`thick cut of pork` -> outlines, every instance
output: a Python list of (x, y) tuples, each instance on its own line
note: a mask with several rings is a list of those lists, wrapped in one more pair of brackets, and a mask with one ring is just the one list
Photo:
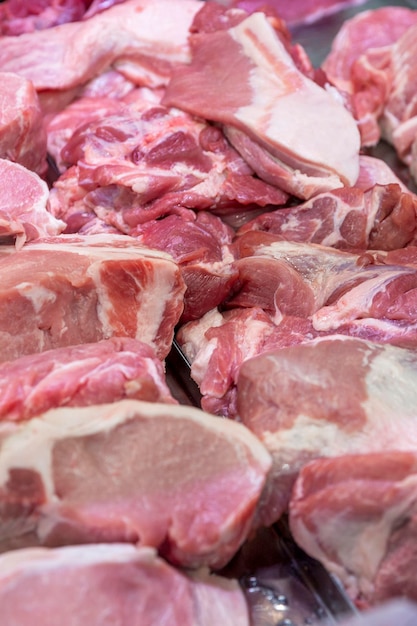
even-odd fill
[(298, 70), (292, 58), (264, 13), (254, 13), (235, 27), (210, 33), (199, 33), (192, 36), (192, 64), (175, 70), (163, 101), (167, 105), (179, 107), (191, 113), (222, 124), (230, 141), (260, 177), (294, 195), (307, 198), (316, 193), (355, 182), (359, 172), (359, 135), (353, 118), (340, 102)]
[[(133, 234), (138, 225), (173, 213), (184, 214), (188, 209), (209, 210), (221, 215), (256, 205), (258, 209), (270, 204), (281, 205), (289, 198), (286, 193), (258, 179), (253, 171), (227, 141), (221, 130), (178, 110), (165, 107), (129, 94), (129, 103), (96, 103), (114, 113), (104, 118), (88, 116), (85, 122), (74, 129), (70, 139), (60, 150), (58, 161), (62, 167), (70, 167), (55, 183), (48, 203), (54, 215), (66, 221), (72, 233), (80, 222), (79, 215), (97, 217), (107, 225), (115, 227), (124, 233)], [(73, 112), (78, 120), (80, 106), (75, 104), (58, 118), (64, 123)]]
[[(417, 321), (412, 321), (364, 318), (353, 320), (340, 326), (335, 330), (319, 331), (314, 328), (312, 320), (308, 318), (284, 315), (279, 324), (274, 324), (266, 313), (258, 307), (229, 309), (220, 313), (216, 308), (197, 320), (183, 324), (177, 332), (176, 338), (191, 365), (191, 376), (198, 385), (202, 394), (201, 405), (205, 410), (215, 414), (231, 417), (237, 417), (236, 388), (240, 367), (245, 360), (270, 351), (308, 342), (317, 337), (331, 335), (337, 333), (381, 343), (386, 343), (415, 350), (417, 346)], [(414, 263), (416, 255), (414, 250)]]
[(272, 454), (273, 466), (261, 513), (265, 522), (270, 523), (279, 518), (288, 505), (292, 487), (299, 471), (306, 463), (319, 457), (335, 457), (343, 454), (376, 452), (391, 450), (415, 450), (417, 439), (417, 351), (336, 335), (332, 337), (315, 339), (308, 343), (269, 352), (244, 362), (240, 369), (237, 387), (237, 405), (239, 418), (265, 445)]
[(16, 242), (16, 247), (20, 248), (25, 242), (39, 238), (58, 235), (65, 229), (65, 222), (54, 217), (47, 209), (49, 191), (46, 183), (36, 174), (23, 166), (6, 159), (0, 159), (0, 239), (14, 238)]
[(163, 363), (156, 357), (154, 350), (150, 346), (135, 339), (117, 337), (99, 342), (48, 350), (44, 352), (26, 356), (0, 364), (0, 419), (23, 420), (60, 406), (81, 406), (112, 402), (125, 398), (175, 403), (166, 382)]
[(280, 209), (264, 213), (242, 226), (237, 233), (241, 235), (251, 230), (262, 231), (282, 236), (286, 240), (303, 243), (314, 243), (341, 249), (368, 249), (387, 250), (401, 248), (412, 242), (417, 233), (417, 197), (409, 192), (403, 190), (399, 184), (375, 185), (365, 191), (356, 187), (346, 187), (320, 194), (301, 204), (293, 207)]
[(2, 550), (33, 545), (57, 546), (74, 543), (123, 542), (155, 547), (172, 562), (191, 567), (206, 565), (216, 568), (225, 565), (247, 537), (271, 461), (263, 445), (243, 426), (231, 420), (222, 420), (192, 407), (126, 400), (89, 407), (55, 409), (20, 424), (3, 423), (0, 427), (1, 446), (0, 451), (0, 546)]
[(367, 256), (360, 253), (353, 253), (315, 244), (305, 244), (282, 240), (279, 236), (264, 232), (249, 231), (236, 240), (238, 258), (233, 265), (239, 270), (239, 278), (235, 284), (239, 287), (227, 302), (228, 306), (259, 306), (269, 313), (274, 322), (279, 323), (285, 314), (311, 318), (315, 329), (319, 331), (333, 331), (342, 325), (357, 319), (367, 318), (415, 321), (415, 312), (417, 271), (415, 267), (402, 265), (390, 265), (378, 261), (378, 256)]
[(379, 119), (384, 110), (387, 99), (392, 88), (392, 83), (400, 81), (404, 84), (403, 77), (408, 63), (403, 58), (396, 67), (392, 62), (392, 47), (417, 22), (417, 12), (404, 7), (384, 7), (363, 12), (344, 23), (333, 42), (331, 51), (322, 66), (331, 82), (350, 95), (351, 108), (359, 126), (362, 145), (375, 145), (381, 137)]
[(217, 624), (224, 626), (249, 626), (249, 616), (244, 595), (236, 581), (230, 580), (201, 571), (193, 575), (182, 573), (166, 563), (150, 548), (137, 549), (132, 546), (120, 544), (107, 545), (96, 544), (89, 546), (75, 546), (52, 549), (36, 548), (14, 551), (0, 556), (0, 602), (4, 626), (31, 626), (34, 619), (44, 626), (104, 626), (108, 624), (115, 626), (210, 626)]
[(234, 259), (232, 251), (232, 242), (234, 231), (219, 218), (208, 212), (201, 211), (196, 214), (190, 211), (188, 219), (178, 215), (170, 215), (163, 219), (149, 221), (135, 229), (135, 237), (146, 245), (169, 253), (178, 263), (187, 288), (184, 297), (184, 310), (180, 320), (181, 323), (200, 318), (206, 313), (220, 304), (226, 299), (237, 277), (237, 271), (231, 266)]
[(163, 84), (168, 80), (173, 66), (178, 63), (187, 63), (190, 59), (188, 44), (188, 32), (194, 16), (201, 6), (197, 0), (178, 0), (174, 3), (170, 0), (128, 0), (86, 20), (69, 23), (15, 37), (2, 37), (0, 49), (0, 70), (18, 73), (32, 81), (38, 91), (46, 90), (67, 89), (83, 84), (112, 65), (139, 84), (146, 84), (153, 87)]
[(416, 568), (417, 554), (416, 542), (417, 528), (417, 452), (402, 452), (382, 451), (378, 453), (350, 455), (329, 459), (319, 459), (308, 464), (302, 469), (295, 485), (290, 505), (290, 525), (297, 543), (339, 577), (354, 600), (363, 606), (377, 604), (392, 597), (407, 597), (417, 602)]
[(43, 125), (43, 118), (39, 101), (36, 91), (30, 80), (11, 72), (0, 71), (0, 82), (1, 86), (0, 99), (0, 158), (9, 159), (39, 173), (44, 173), (46, 169), (46, 135)]
[(153, 346), (159, 358), (164, 358), (170, 350), (174, 329), (182, 312), (185, 286), (176, 263), (168, 255), (142, 246), (129, 237), (111, 235), (101, 236), (83, 237), (60, 236), (51, 240), (27, 243), (19, 252), (8, 246), (3, 247), (0, 257), (0, 334), (1, 360), (11, 360), (24, 355), (54, 348), (97, 341), (115, 336), (137, 338)]

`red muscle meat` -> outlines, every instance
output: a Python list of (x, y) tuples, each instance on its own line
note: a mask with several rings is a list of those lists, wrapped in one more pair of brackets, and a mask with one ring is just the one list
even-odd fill
[(294, 488), (290, 506), (290, 525), (296, 541), (311, 555), (318, 559), (343, 582), (351, 597), (362, 606), (379, 603), (392, 597), (406, 597), (417, 601), (417, 592), (415, 577), (417, 553), (416, 546), (417, 524), (416, 496), (417, 492), (417, 456), (415, 452), (390, 451), (342, 456), (330, 459), (319, 459), (307, 464), (301, 471)]
[(249, 617), (244, 595), (235, 581), (201, 572), (193, 575), (182, 573), (166, 563), (150, 548), (136, 548), (124, 544), (103, 545), (78, 546), (50, 549), (34, 548), (10, 552), (0, 557), (0, 602), (4, 624), (26, 626), (33, 624), (34, 615), (43, 626), (53, 626), (58, 623), (62, 626), (102, 626), (109, 621), (114, 625), (128, 624), (132, 626), (211, 626), (218, 624), (225, 626), (249, 626)]
[(49, 409), (61, 406), (82, 406), (112, 402), (125, 398), (172, 403), (175, 402), (166, 383), (163, 363), (157, 359), (154, 351), (149, 345), (130, 338), (117, 337), (99, 342), (49, 350), (36, 354), (26, 356), (0, 364), (0, 419), (15, 420), (27, 419), (44, 412)]
[(59, 235), (65, 228), (65, 223), (52, 215), (47, 209), (47, 204), (49, 191), (46, 183), (35, 173), (18, 164), (6, 159), (0, 159), (0, 237), (6, 240), (11, 237), (16, 239), (16, 247), (20, 248), (24, 243), (38, 238)]
[[(228, 306), (261, 306), (277, 324), (285, 314), (311, 318), (315, 330), (322, 331), (335, 330), (343, 324), (365, 317), (395, 319), (405, 319), (410, 322), (415, 321), (414, 313), (417, 273), (415, 268), (401, 265), (390, 265), (372, 262), (374, 258), (314, 244), (303, 244), (282, 240), (277, 236), (267, 233), (251, 231), (237, 239), (237, 261), (233, 264), (239, 271), (235, 292), (227, 302)], [(403, 313), (399, 304), (402, 300)]]
[(229, 140), (261, 178), (299, 197), (307, 198), (319, 192), (355, 182), (359, 172), (359, 135), (353, 119), (340, 102), (297, 69), (296, 65), (264, 13), (254, 13), (235, 27), (210, 33), (199, 33), (192, 36), (192, 64), (175, 69), (163, 101), (167, 105), (179, 107), (191, 113), (222, 124)]
[(233, 230), (219, 218), (205, 211), (201, 211), (196, 214), (189, 211), (189, 218), (177, 215), (171, 215), (159, 220), (149, 221), (139, 226), (134, 233), (136, 239), (148, 246), (169, 253), (178, 263), (187, 288), (184, 297), (184, 309), (180, 322), (183, 323), (201, 317), (226, 299), (237, 277), (237, 271), (232, 266), (233, 257), (232, 246)]
[(82, 18), (91, 0), (33, 0), (29, 3), (24, 0), (5, 0), (0, 6), (0, 35), (19, 35), (37, 30), (43, 30), (61, 24), (68, 22), (76, 21)]
[(209, 210), (221, 216), (248, 211), (271, 205), (282, 205), (288, 198), (286, 193), (258, 179), (253, 171), (228, 143), (221, 130), (176, 109), (169, 109), (129, 93), (127, 99), (133, 99), (130, 105), (120, 102), (99, 101), (105, 111), (114, 111), (103, 120), (94, 113), (91, 121), (75, 128), (68, 120), (73, 113), (77, 121), (84, 106), (76, 103), (52, 121), (50, 127), (55, 127), (57, 134), (53, 143), (60, 145), (60, 136), (72, 128), (74, 132), (69, 140), (60, 150), (58, 161), (61, 166), (71, 166), (55, 183), (49, 199), (51, 213), (67, 222), (69, 233), (88, 226), (88, 219), (80, 220), (79, 215), (90, 216), (90, 221), (98, 218), (106, 229), (109, 225), (124, 233), (135, 235), (143, 223), (171, 214), (188, 215), (188, 209)]
[(278, 519), (288, 506), (292, 487), (299, 471), (308, 462), (320, 457), (335, 457), (343, 454), (376, 452), (392, 450), (415, 451), (417, 436), (416, 402), (417, 398), (417, 351), (341, 336), (315, 339), (308, 343), (269, 352), (244, 362), (240, 369), (237, 388), (237, 405), (239, 418), (268, 448), (273, 458), (273, 467), (261, 514), (266, 524)]
[(0, 49), (0, 70), (18, 73), (32, 81), (37, 90), (61, 90), (81, 85), (109, 67), (114, 66), (139, 84), (154, 86), (166, 83), (174, 64), (189, 62), (188, 31), (195, 14), (200, 8), (200, 3), (195, 0), (178, 0), (174, 3), (169, 0), (128, 0), (92, 17), (88, 20), (69, 23), (15, 37), (2, 37)]
[(0, 82), (1, 86), (0, 101), (0, 158), (6, 158), (19, 163), (24, 166), (39, 173), (46, 173), (46, 135), (43, 125), (43, 118), (39, 100), (33, 85), (30, 80), (11, 72), (0, 71)]
[(264, 213), (243, 225), (238, 232), (239, 236), (251, 230), (268, 232), (294, 242), (315, 243), (342, 249), (374, 249), (383, 250), (398, 249), (411, 243), (417, 234), (417, 197), (397, 183), (374, 185), (364, 191), (358, 187), (346, 187), (319, 194), (308, 201), (293, 207), (280, 209)]
[(0, 474), (1, 478), (0, 538), (2, 550), (33, 545), (57, 546), (71, 543), (124, 542), (156, 547), (172, 562), (191, 567), (206, 565), (220, 567), (227, 563), (247, 537), (270, 466), (270, 457), (261, 443), (243, 426), (231, 420), (222, 420), (191, 407), (126, 400), (97, 406), (55, 409), (11, 428), (10, 422), (1, 424)]
[(72, 238), (63, 236), (50, 240), (27, 244), (19, 251), (3, 246), (0, 261), (1, 286), (0, 293), (0, 334), (1, 360), (11, 360), (20, 356), (53, 348), (97, 341), (115, 336), (137, 338), (153, 346), (159, 358), (164, 358), (170, 350), (174, 328), (183, 310), (183, 296), (185, 287), (178, 267), (168, 255), (148, 249), (129, 237), (107, 235)]

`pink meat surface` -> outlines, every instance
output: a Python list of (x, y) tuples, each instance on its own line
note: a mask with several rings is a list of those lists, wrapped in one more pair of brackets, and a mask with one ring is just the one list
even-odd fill
[(136, 229), (146, 222), (171, 214), (187, 215), (189, 209), (208, 210), (220, 215), (271, 205), (282, 205), (289, 196), (281, 190), (258, 179), (244, 160), (228, 143), (221, 130), (186, 113), (164, 107), (128, 94), (133, 100), (126, 109), (125, 103), (99, 100), (104, 111), (114, 111), (104, 119), (95, 119), (74, 129), (87, 102), (76, 103), (51, 122), (52, 142), (61, 146), (61, 140), (72, 128), (73, 134), (59, 152), (60, 167), (71, 166), (55, 183), (49, 199), (51, 213), (68, 223), (68, 232), (75, 232), (97, 217), (106, 226), (111, 226), (124, 233), (135, 235)]
[(6, 158), (19, 163), (26, 167), (39, 173), (46, 173), (46, 135), (43, 125), (43, 118), (39, 101), (37, 94), (30, 80), (11, 72), (0, 71), (0, 82), (1, 86), (0, 99), (0, 158)]
[[(416, 546), (417, 520), (416, 502), (417, 484), (417, 454), (413, 451), (383, 451), (376, 453), (350, 455), (312, 461), (303, 467), (295, 484), (290, 505), (290, 523), (292, 532), (299, 545), (324, 564), (327, 570), (337, 575), (355, 601), (362, 606), (377, 604), (392, 597), (403, 597), (417, 601), (417, 591), (415, 577), (417, 553)], [(395, 446), (395, 441), (387, 444), (388, 449)]]
[(155, 547), (172, 562), (189, 567), (205, 565), (218, 569), (227, 563), (247, 537), (270, 466), (270, 457), (261, 443), (243, 426), (231, 420), (222, 420), (192, 407), (126, 400), (104, 405), (55, 409), (14, 426), (10, 422), (1, 424), (0, 473), (2, 477), (0, 492), (3, 504), (0, 515), (1, 545), (2, 550), (33, 545), (57, 546), (71, 543), (122, 542)]
[(35, 173), (18, 164), (5, 159), (0, 159), (0, 237), (4, 239), (15, 238), (17, 248), (21, 247), (24, 243), (42, 237), (59, 235), (65, 228), (65, 223), (52, 215), (47, 209), (47, 204), (49, 191), (46, 183)]
[(24, 626), (32, 625), (34, 618), (44, 626), (54, 626), (58, 621), (61, 626), (102, 626), (110, 622), (115, 626), (126, 624), (133, 626), (211, 626), (216, 623), (225, 626), (249, 626), (249, 616), (244, 596), (236, 581), (209, 575), (203, 571), (193, 575), (184, 574), (169, 565), (156, 555), (154, 550), (147, 548), (137, 549), (131, 546), (121, 544), (105, 545), (78, 546), (50, 549), (35, 548), (15, 551), (0, 556), (0, 600), (4, 624)]
[(359, 172), (359, 135), (353, 117), (333, 96), (298, 70), (286, 47), (264, 13), (255, 13), (231, 28), (208, 33), (197, 33), (191, 37), (192, 64), (175, 69), (163, 102), (223, 125), (228, 138), (261, 178), (299, 197), (307, 198), (319, 192), (355, 182)]
[[(280, 236), (284, 239), (294, 242), (314, 243), (341, 249), (370, 249), (385, 250), (402, 248), (413, 241), (417, 233), (417, 197), (398, 183), (375, 184), (370, 188), (363, 190), (357, 186), (353, 187), (346, 187), (322, 193), (301, 204), (264, 213), (243, 225), (238, 232), (238, 236), (250, 231), (260, 231)], [(362, 179), (365, 187), (365, 174)]]
[(94, 16), (87, 20), (69, 23), (15, 37), (2, 37), (0, 49), (0, 68), (4, 71), (15, 72), (31, 80), (37, 90), (62, 90), (81, 85), (112, 65), (139, 84), (154, 86), (162, 85), (169, 79), (173, 65), (189, 62), (188, 31), (194, 16), (201, 6), (197, 0), (178, 0), (174, 3), (169, 0), (128, 0)]
[(159, 358), (165, 358), (171, 347), (174, 329), (182, 312), (185, 286), (178, 267), (169, 256), (140, 245), (131, 238), (120, 236), (95, 236), (81, 238), (61, 237), (27, 244), (16, 253), (13, 248), (4, 246), (0, 258), (1, 289), (0, 294), (0, 334), (1, 360), (11, 360), (21, 356), (54, 348), (92, 342), (116, 336), (137, 338), (153, 346)]
[(378, 123), (392, 88), (392, 82), (398, 80), (396, 73), (401, 69), (401, 75), (408, 64), (398, 59), (400, 65), (396, 68), (392, 61), (392, 47), (417, 22), (417, 12), (403, 7), (383, 7), (361, 13), (345, 23), (334, 40), (331, 52), (323, 64), (323, 68), (330, 80), (340, 89), (349, 93), (351, 97), (351, 108), (358, 121), (362, 145), (374, 145), (380, 140), (381, 133)]
[(285, 240), (272, 234), (252, 231), (238, 238), (235, 266), (240, 274), (235, 288), (227, 302), (227, 306), (261, 306), (277, 324), (286, 315), (310, 318), (316, 331), (334, 331), (342, 325), (363, 318), (403, 320), (414, 323), (417, 272), (415, 267), (387, 264), (383, 258), (361, 253), (353, 253), (315, 244), (303, 244)]
[(383, 112), (379, 121), (381, 128), (382, 136), (393, 145), (398, 155), (405, 163), (410, 164), (412, 157), (412, 148), (417, 136), (417, 83), (415, 73), (415, 60), (417, 53), (417, 23), (408, 29), (392, 46), (390, 50), (390, 65), (389, 70), (392, 75), (392, 79), (388, 96), (385, 102)]
[(228, 6), (235, 6), (243, 9), (251, 13), (266, 7), (275, 10), (278, 15), (288, 24), (292, 26), (303, 24), (308, 24), (319, 20), (327, 16), (352, 6), (363, 4), (366, 0), (298, 0), (291, 2), (284, 0), (217, 0), (222, 4)]
[(24, 0), (5, 0), (0, 6), (0, 35), (12, 35), (16, 36), (37, 30), (43, 30), (61, 24), (78, 20), (82, 18), (90, 1), (90, 0), (33, 0), (29, 3)]
[[(239, 370), (243, 362), (252, 357), (289, 346), (307, 343), (316, 337), (331, 336), (336, 333), (376, 342), (389, 344), (414, 350), (417, 348), (417, 323), (412, 321), (366, 318), (359, 318), (339, 326), (336, 330), (324, 331), (316, 331), (310, 318), (285, 315), (278, 324), (274, 324), (266, 313), (258, 307), (232, 309), (221, 313), (216, 309), (209, 312), (200, 319), (182, 325), (175, 336), (191, 365), (191, 376), (198, 385), (202, 394), (201, 406), (211, 413), (235, 418), (237, 414), (236, 398)], [(413, 252), (414, 261), (408, 261), (415, 266), (415, 251)], [(396, 262), (401, 262), (396, 254)], [(401, 261), (406, 264), (407, 258)]]
[(270, 352), (244, 362), (240, 369), (237, 388), (237, 405), (239, 418), (267, 447), (273, 458), (273, 465), (260, 514), (266, 524), (277, 520), (288, 506), (292, 487), (300, 469), (310, 461), (320, 457), (336, 457), (343, 454), (377, 452), (391, 450), (414, 451), (417, 439), (416, 403), (417, 385), (417, 360), (416, 351), (343, 336), (333, 336)]
[(136, 239), (148, 246), (169, 253), (178, 263), (187, 288), (184, 297), (184, 309), (180, 322), (183, 323), (201, 317), (226, 299), (237, 277), (237, 271), (231, 266), (234, 259), (232, 251), (232, 242), (234, 231), (219, 218), (203, 210), (196, 214), (190, 211), (188, 216), (171, 215), (159, 220), (152, 220), (137, 227), (134, 234)]
[(111, 402), (126, 398), (141, 400), (174, 403), (175, 401), (166, 383), (163, 363), (157, 358), (153, 349), (141, 341), (128, 338), (117, 337), (99, 342), (49, 350), (40, 353), (26, 356), (0, 364), (0, 419), (15, 420), (23, 420), (60, 406), (84, 406)]

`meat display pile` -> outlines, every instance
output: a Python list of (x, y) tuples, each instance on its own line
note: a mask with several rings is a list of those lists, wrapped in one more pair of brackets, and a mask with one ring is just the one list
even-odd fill
[[(366, 10), (366, 3), (328, 0), (320, 2), (159, 0), (39, 1), (30, 9), (18, 0), (7, 0), (0, 5), (0, 463), (0, 614), (5, 626), (25, 626), (36, 612), (43, 624), (105, 624), (150, 624), (257, 626), (239, 584), (218, 574), (257, 531), (287, 517), (295, 542), (337, 576), (357, 607), (370, 608), (400, 595), (417, 602), (415, 533), (417, 446), (417, 96), (416, 69), (417, 11), (400, 6)], [(289, 30), (348, 6), (365, 4), (338, 32), (323, 64), (317, 68)], [(170, 384), (165, 363), (175, 339), (190, 365), (190, 374), (201, 394), (201, 407), (186, 406)], [(388, 142), (397, 164), (379, 159), (374, 147)]]

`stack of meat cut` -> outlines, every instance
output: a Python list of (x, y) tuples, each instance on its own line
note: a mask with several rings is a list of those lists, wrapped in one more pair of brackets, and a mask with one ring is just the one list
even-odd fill
[[(415, 176), (415, 145), (411, 52), (417, 13), (405, 9), (365, 12), (344, 27), (322, 69), (313, 66), (305, 50), (292, 39), (286, 23), (317, 19), (318, 6), (305, 6), (297, 18), (280, 14), (280, 2), (262, 11), (256, 3), (221, 3), (192, 0), (142, 0), (42, 3), (29, 14), (7, 0), (0, 10), (0, 279), (0, 612), (7, 625), (25, 625), (37, 614), (42, 624), (67, 623), (111, 624), (250, 625), (249, 611), (239, 584), (217, 575), (258, 527), (271, 525), (288, 513), (295, 541), (340, 578), (354, 601), (365, 607), (402, 594), (417, 601), (415, 577), (417, 430), (417, 197), (384, 162), (369, 154), (368, 146), (384, 136)], [(165, 362), (176, 337), (203, 397), (200, 408), (180, 404), (167, 384)], [(321, 14), (344, 3), (322, 2)], [(371, 51), (362, 33), (375, 32)], [(343, 32), (359, 44), (347, 47)]]

